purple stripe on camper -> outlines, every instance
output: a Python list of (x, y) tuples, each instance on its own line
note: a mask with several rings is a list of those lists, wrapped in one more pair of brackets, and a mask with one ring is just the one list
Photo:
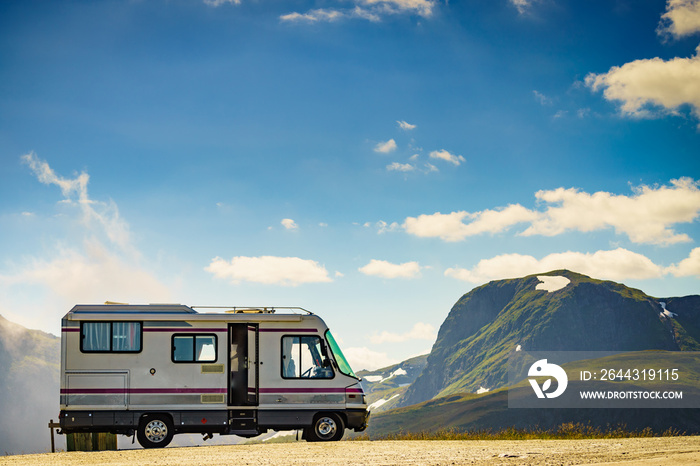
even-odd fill
[(77, 327), (64, 327), (60, 330), (63, 332), (79, 332), (81, 328)]
[(346, 389), (344, 388), (261, 388), (258, 392), (266, 394), (273, 393), (285, 394), (308, 393), (345, 393)]
[(192, 393), (196, 394), (203, 393), (227, 393), (227, 389), (223, 388), (173, 388), (169, 389), (165, 388), (145, 388), (141, 389), (109, 388), (78, 388), (74, 389), (61, 389), (60, 394), (126, 394), (124, 393), (132, 394), (187, 394)]
[(208, 328), (186, 327), (144, 327), (143, 330), (145, 332), (175, 332), (180, 333), (195, 332), (199, 333), (204, 332), (227, 332), (228, 328)]
[(308, 328), (260, 328), (258, 332), (265, 332), (292, 333), (309, 332), (314, 333), (318, 333), (318, 329)]

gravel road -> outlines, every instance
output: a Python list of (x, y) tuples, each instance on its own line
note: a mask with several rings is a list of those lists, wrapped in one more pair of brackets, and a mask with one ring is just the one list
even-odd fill
[(339, 464), (362, 465), (502, 465), (535, 465), (616, 464), (683, 465), (700, 464), (700, 436), (690, 437), (674, 437), (600, 440), (538, 440), (516, 441), (345, 441), (328, 444), (299, 442), (283, 444), (216, 446), (168, 448), (161, 450), (126, 450), (107, 452), (63, 452), (52, 454), (20, 455), (0, 457), (0, 465), (144, 465), (204, 465), (208, 464), (267, 465), (320, 465)]

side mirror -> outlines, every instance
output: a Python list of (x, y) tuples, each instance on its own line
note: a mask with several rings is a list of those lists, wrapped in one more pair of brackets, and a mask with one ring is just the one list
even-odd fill
[(331, 360), (327, 358), (324, 358), (323, 363), (322, 363), (324, 368), (332, 367), (331, 366)]

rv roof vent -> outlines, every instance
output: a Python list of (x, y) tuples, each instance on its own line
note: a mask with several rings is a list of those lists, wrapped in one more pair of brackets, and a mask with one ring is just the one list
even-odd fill
[(198, 309), (226, 309), (222, 312), (229, 313), (239, 313), (262, 314), (273, 314), (280, 310), (293, 312), (301, 311), (310, 315), (314, 314), (309, 311), (300, 307), (281, 307), (277, 306), (273, 307), (241, 307), (237, 306), (233, 307), (227, 306), (191, 306), (191, 308)]
[(275, 313), (275, 308), (234, 308), (225, 312), (230, 313), (234, 313), (255, 314), (271, 314)]

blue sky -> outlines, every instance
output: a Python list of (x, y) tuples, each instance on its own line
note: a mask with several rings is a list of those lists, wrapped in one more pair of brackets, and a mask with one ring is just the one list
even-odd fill
[(177, 302), (193, 305), (302, 306), (322, 315), (340, 339), (356, 369), (374, 368), (428, 351), (451, 306), (464, 293), (488, 281), (563, 268), (625, 283), (658, 297), (698, 294), (700, 281), (700, 51), (700, 0), (638, 1), (509, 0), (446, 2), (427, 0), (224, 1), (154, 0), (89, 2), (2, 2), (0, 17), (0, 314), (20, 324), (56, 333), (60, 317), (76, 302)]

